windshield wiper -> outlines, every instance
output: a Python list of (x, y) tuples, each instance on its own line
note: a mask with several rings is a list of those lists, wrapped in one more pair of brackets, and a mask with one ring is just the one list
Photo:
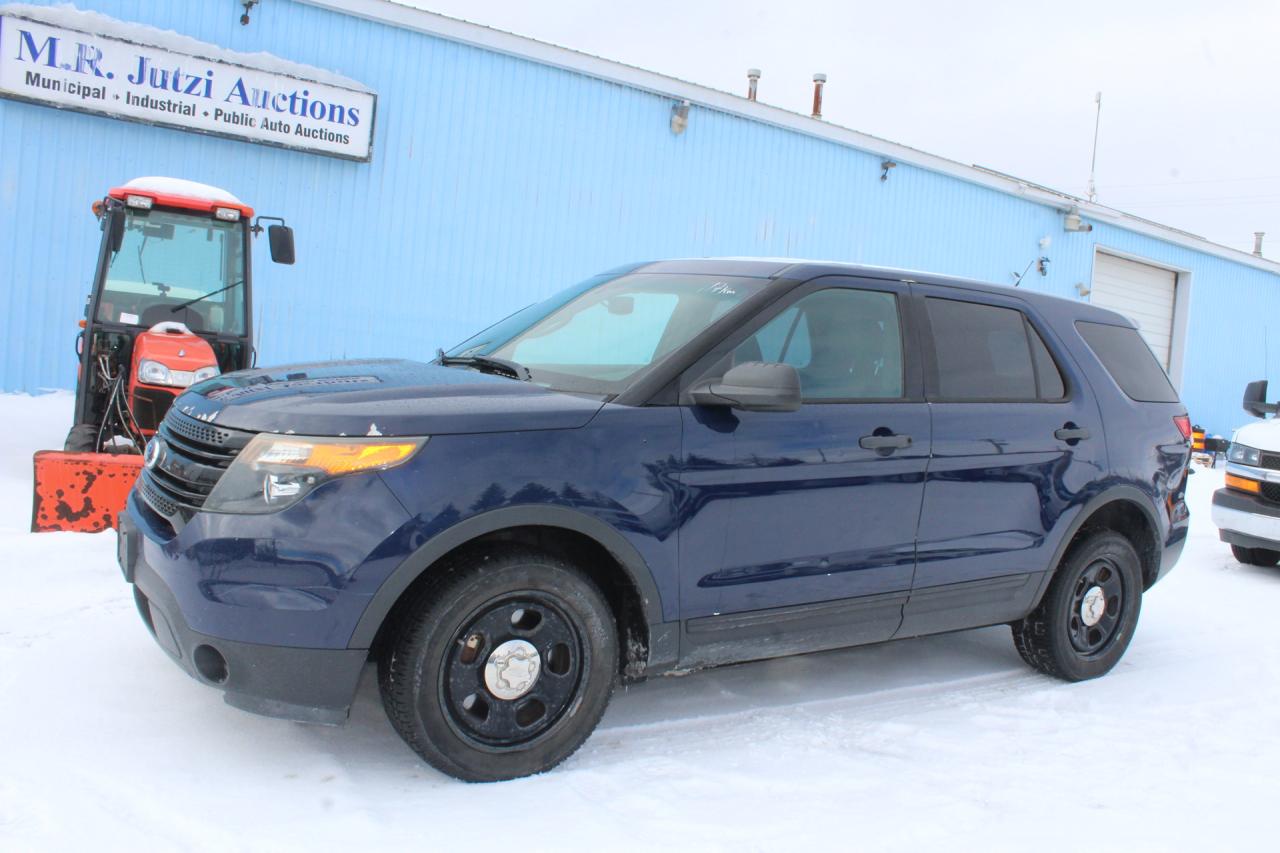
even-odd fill
[(437, 362), (443, 366), (461, 366), (472, 367), (482, 371), (505, 375), (521, 381), (530, 381), (532, 377), (528, 368), (514, 361), (487, 355), (447, 356), (442, 349), (437, 349)]
[(189, 300), (171, 308), (171, 312), (175, 313), (187, 307), (210, 297), (225, 292), (244, 283), (242, 279), (219, 289)]

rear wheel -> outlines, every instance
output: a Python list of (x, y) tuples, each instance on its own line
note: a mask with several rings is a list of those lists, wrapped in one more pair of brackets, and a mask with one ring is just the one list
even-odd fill
[(1137, 625), (1143, 588), (1140, 561), (1131, 543), (1123, 535), (1110, 531), (1103, 531), (1092, 535), (1073, 546), (1059, 566), (1049, 588), (1037, 609), (1024, 619), (1012, 625), (1015, 645), (1025, 661), (1046, 674), (1069, 681), (1078, 681), (1098, 677), (1110, 671), (1125, 652)]
[(64, 447), (65, 452), (97, 452), (97, 443), (98, 427), (92, 424), (85, 423), (74, 425), (69, 432)]
[(1252, 548), (1232, 545), (1231, 550), (1236, 560), (1246, 564), (1267, 567), (1273, 567), (1280, 563), (1280, 551), (1262, 548)]
[(441, 771), (466, 781), (497, 781), (543, 772), (564, 760), (585, 741), (604, 713), (614, 686), (619, 660), (614, 619), (603, 594), (580, 570), (566, 562), (537, 552), (521, 551), (491, 557), (474, 555), (445, 567), (399, 612), (379, 661), (379, 683), (385, 709), (396, 731), (421, 757)]

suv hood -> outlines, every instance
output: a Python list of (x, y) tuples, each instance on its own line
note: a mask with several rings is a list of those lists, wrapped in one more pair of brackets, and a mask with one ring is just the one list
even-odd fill
[(483, 373), (464, 367), (449, 367), (406, 360), (362, 360), (292, 365), (235, 372), (197, 384), (181, 395), (173, 404), (178, 411), (202, 421), (234, 429), (324, 436), (421, 435), (575, 428), (585, 425), (604, 404), (599, 401), (553, 391), (531, 383)]

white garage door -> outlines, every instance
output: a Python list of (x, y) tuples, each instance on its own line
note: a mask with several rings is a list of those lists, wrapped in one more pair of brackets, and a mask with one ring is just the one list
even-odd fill
[(1090, 301), (1094, 304), (1124, 314), (1137, 324), (1143, 337), (1165, 369), (1169, 370), (1176, 288), (1176, 272), (1110, 255), (1098, 253), (1096, 257)]

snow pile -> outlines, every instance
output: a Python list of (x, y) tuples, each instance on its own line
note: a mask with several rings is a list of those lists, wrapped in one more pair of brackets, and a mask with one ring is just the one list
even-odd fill
[(324, 728), (264, 719), (232, 709), (169, 662), (144, 629), (114, 562), (114, 534), (29, 534), (30, 450), (59, 444), (69, 423), (70, 395), (43, 397), (0, 396), (0, 419), (9, 426), (0, 475), (2, 497), (0, 639), (0, 849), (134, 848), (231, 849), (506, 848), (587, 850), (640, 849), (1078, 850), (1271, 849), (1280, 752), (1280, 649), (1274, 613), (1280, 604), (1280, 572), (1239, 565), (1217, 538), (1207, 507), (1222, 472), (1199, 470), (1191, 483), (1193, 535), (1181, 562), (1145, 599), (1139, 630), (1123, 662), (1104, 679), (1070, 686), (1038, 675), (1020, 663), (1005, 627), (739, 666), (653, 681), (617, 695), (604, 723), (582, 750), (559, 769), (539, 777), (484, 787), (457, 783), (424, 766), (398, 739), (383, 715), (368, 671), (347, 727)]
[(79, 9), (72, 3), (41, 5), (26, 3), (0, 4), (0, 14), (17, 16), (56, 26), (128, 41), (192, 56), (244, 66), (272, 73), (277, 73), (363, 92), (373, 92), (362, 83), (331, 71), (281, 58), (267, 52), (245, 53), (234, 51), (175, 32), (138, 23), (122, 21), (101, 13)]

